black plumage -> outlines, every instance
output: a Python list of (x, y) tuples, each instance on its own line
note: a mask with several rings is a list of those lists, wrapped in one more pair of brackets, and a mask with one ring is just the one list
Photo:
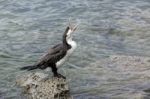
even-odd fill
[(48, 50), (48, 54), (47, 52), (37, 63), (32, 66), (26, 66), (21, 68), (21, 70), (27, 70), (42, 69), (46, 69), (47, 67), (51, 67), (52, 71), (54, 75), (54, 76), (58, 77), (62, 77), (65, 78), (65, 77), (57, 72), (57, 68), (56, 63), (62, 59), (66, 56), (68, 50), (71, 49), (71, 45), (69, 45), (66, 39), (68, 35), (67, 32), (68, 34), (69, 30), (73, 30), (74, 29), (75, 31), (76, 27), (74, 28), (72, 28), (68, 26), (65, 31), (63, 35), (63, 39), (61, 44), (56, 45)]

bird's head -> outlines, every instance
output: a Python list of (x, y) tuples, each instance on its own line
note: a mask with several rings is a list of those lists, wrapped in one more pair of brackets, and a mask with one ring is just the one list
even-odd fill
[(78, 25), (77, 24), (75, 25), (71, 24), (69, 20), (69, 24), (66, 29), (64, 33), (64, 34), (63, 38), (67, 40), (68, 42), (68, 40), (72, 40), (72, 35), (75, 30), (76, 30)]

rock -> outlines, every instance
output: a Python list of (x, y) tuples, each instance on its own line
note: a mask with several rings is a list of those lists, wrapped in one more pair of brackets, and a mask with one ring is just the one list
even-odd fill
[(66, 80), (61, 78), (48, 78), (48, 75), (41, 73), (30, 73), (32, 74), (28, 74), (22, 77), (19, 77), (16, 81), (17, 85), (21, 87), (22, 89), (23, 87), (23, 91), (24, 95), (28, 98), (26, 99), (71, 99), (70, 95), (69, 94), (69, 88)]

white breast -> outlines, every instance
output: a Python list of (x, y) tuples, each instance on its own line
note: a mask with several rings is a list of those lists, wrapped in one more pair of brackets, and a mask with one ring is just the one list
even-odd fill
[(65, 61), (68, 60), (69, 57), (73, 52), (76, 48), (77, 45), (74, 41), (70, 40), (72, 41), (68, 41), (69, 45), (71, 45), (71, 49), (68, 50), (66, 54), (61, 60), (56, 63), (57, 68), (58, 67), (62, 65), (62, 63), (63, 65)]

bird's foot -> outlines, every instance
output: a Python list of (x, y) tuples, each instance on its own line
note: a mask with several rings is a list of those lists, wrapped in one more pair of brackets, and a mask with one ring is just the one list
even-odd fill
[(58, 73), (59, 74), (54, 74), (54, 77), (66, 79), (66, 77)]

